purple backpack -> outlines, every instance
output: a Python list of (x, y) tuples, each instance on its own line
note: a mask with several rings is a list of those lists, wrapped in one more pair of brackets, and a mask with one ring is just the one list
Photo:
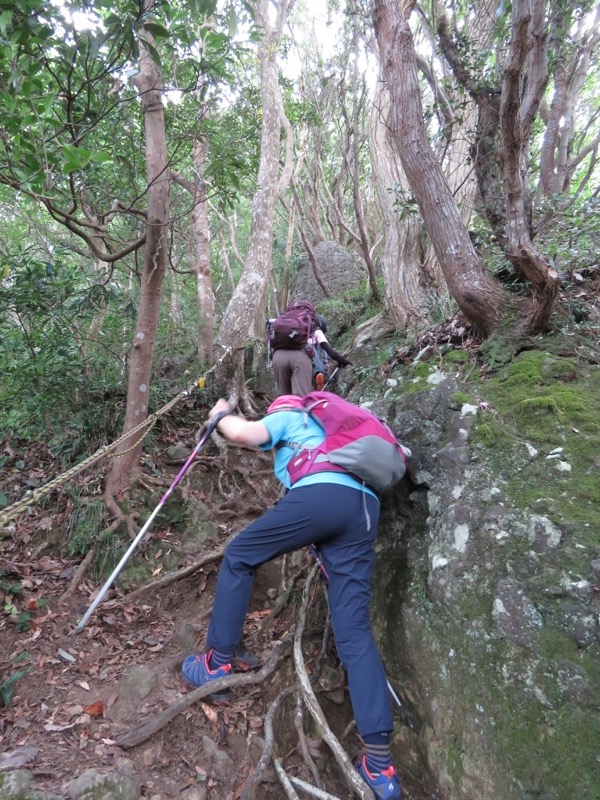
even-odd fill
[(323, 471), (348, 472), (379, 493), (386, 491), (395, 485), (405, 474), (407, 457), (411, 450), (402, 446), (386, 423), (370, 411), (355, 405), (333, 393), (314, 391), (303, 397), (288, 395), (277, 398), (270, 406), (267, 413), (283, 410), (297, 410), (307, 413), (321, 425), (325, 432), (325, 439), (317, 448), (310, 450), (292, 442), (280, 443), (296, 448), (295, 452), (288, 464), (291, 485), (307, 475)]
[(288, 306), (286, 310), (277, 316), (271, 324), (268, 339), (268, 343), (270, 350), (274, 351), (278, 349), (304, 349), (308, 352), (310, 348), (314, 353), (314, 348), (309, 344), (309, 340), (317, 326), (316, 314), (312, 305), (305, 300)]

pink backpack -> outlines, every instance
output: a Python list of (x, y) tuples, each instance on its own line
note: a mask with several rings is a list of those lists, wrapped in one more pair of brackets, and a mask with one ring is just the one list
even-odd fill
[(355, 405), (333, 393), (314, 391), (305, 396), (285, 395), (278, 398), (269, 406), (267, 414), (282, 410), (296, 410), (309, 414), (325, 430), (325, 439), (317, 448), (309, 450), (293, 442), (280, 442), (297, 450), (287, 464), (291, 485), (307, 475), (323, 471), (348, 472), (379, 493), (383, 492), (394, 486), (405, 475), (407, 458), (411, 450), (402, 446), (386, 423), (370, 411)]

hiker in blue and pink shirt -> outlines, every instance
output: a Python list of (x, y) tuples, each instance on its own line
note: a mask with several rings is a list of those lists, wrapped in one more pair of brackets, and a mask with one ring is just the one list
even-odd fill
[(182, 674), (187, 683), (197, 687), (230, 674), (234, 654), (240, 643), (256, 569), (261, 565), (291, 551), (316, 545), (328, 580), (328, 596), (337, 651), (346, 672), (357, 729), (364, 743), (366, 754), (357, 765), (358, 772), (378, 799), (395, 800), (401, 797), (401, 787), (391, 761), (390, 739), (393, 728), (393, 716), (384, 667), (372, 635), (370, 619), (371, 586), (380, 502), (375, 492), (348, 473), (337, 471), (322, 471), (304, 476), (291, 486), (287, 466), (297, 447), (314, 449), (324, 441), (324, 430), (313, 418), (290, 409), (297, 398), (278, 397), (260, 421), (250, 421), (232, 413), (226, 401), (220, 399), (209, 413), (210, 418), (220, 412), (230, 412), (218, 422), (218, 430), (232, 442), (274, 451), (274, 473), (288, 491), (269, 510), (237, 535), (227, 547), (219, 572), (207, 638), (208, 652), (187, 657), (182, 664)]

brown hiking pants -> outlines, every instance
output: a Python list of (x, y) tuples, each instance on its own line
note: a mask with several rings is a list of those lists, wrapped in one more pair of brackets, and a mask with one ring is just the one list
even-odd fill
[(278, 396), (289, 394), (304, 396), (313, 390), (312, 381), (313, 370), (311, 358), (302, 350), (279, 349), (274, 352), (272, 361)]

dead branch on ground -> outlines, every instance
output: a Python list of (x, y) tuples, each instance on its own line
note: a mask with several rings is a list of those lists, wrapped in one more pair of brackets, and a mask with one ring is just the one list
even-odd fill
[(63, 602), (69, 599), (73, 595), (91, 564), (96, 554), (96, 550), (93, 546), (88, 552), (78, 567), (69, 585), (63, 594), (59, 597), (59, 602)]
[(103, 605), (108, 608), (128, 602), (149, 591), (153, 591), (162, 589), (171, 584), (192, 574), (207, 565), (215, 562), (221, 559), (227, 546), (237, 533), (237, 532), (228, 537), (219, 548), (207, 554), (199, 560), (175, 572), (169, 573), (128, 593), (122, 597), (111, 600)]
[(211, 694), (227, 689), (258, 684), (264, 681), (275, 669), (292, 643), (292, 636), (287, 636), (277, 644), (271, 656), (262, 668), (256, 673), (246, 673), (220, 678), (193, 690), (167, 708), (157, 716), (139, 727), (119, 736), (115, 740), (117, 745), (127, 750), (132, 748), (145, 741), (168, 724), (181, 713), (189, 708), (197, 701)]

